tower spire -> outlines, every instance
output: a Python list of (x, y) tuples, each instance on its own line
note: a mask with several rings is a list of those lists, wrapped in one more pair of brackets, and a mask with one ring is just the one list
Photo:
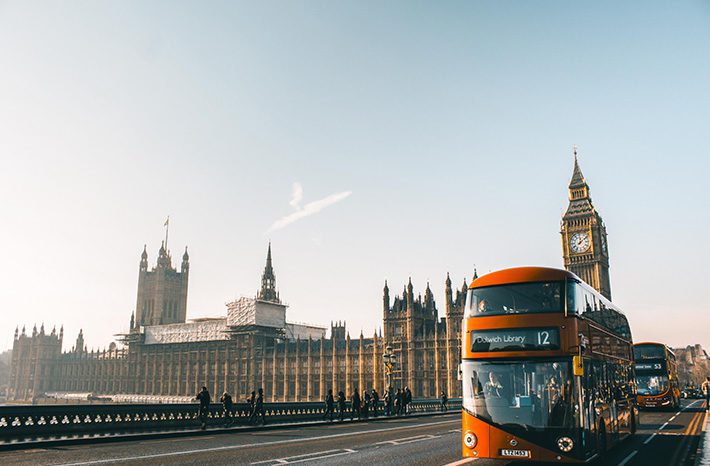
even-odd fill
[(577, 152), (577, 147), (575, 144), (573, 147), (574, 164), (573, 173), (569, 186), (570, 190), (577, 188), (586, 187), (586, 182), (581, 170), (579, 166)]
[(257, 297), (259, 300), (268, 301), (281, 304), (275, 284), (276, 279), (273, 267), (272, 261), (271, 242), (269, 242), (267, 253), (266, 265), (262, 277), (262, 285)]

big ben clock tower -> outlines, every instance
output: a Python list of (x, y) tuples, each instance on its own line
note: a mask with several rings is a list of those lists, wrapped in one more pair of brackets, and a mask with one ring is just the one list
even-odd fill
[(564, 262), (565, 267), (609, 299), (611, 299), (611, 292), (609, 276), (609, 259), (606, 229), (602, 218), (593, 206), (589, 192), (589, 188), (578, 164), (576, 145), (574, 151), (574, 168), (572, 178), (569, 185), (569, 204), (567, 210), (562, 219), (561, 228)]

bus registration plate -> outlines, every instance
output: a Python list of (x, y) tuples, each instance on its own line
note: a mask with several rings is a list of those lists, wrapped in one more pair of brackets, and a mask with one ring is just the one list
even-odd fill
[(516, 457), (523, 457), (525, 458), (530, 457), (530, 451), (528, 450), (503, 449), (502, 449), (501, 452), (501, 456)]

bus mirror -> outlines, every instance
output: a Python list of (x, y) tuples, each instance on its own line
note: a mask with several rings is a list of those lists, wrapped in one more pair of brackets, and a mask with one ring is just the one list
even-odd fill
[(573, 375), (576, 376), (582, 376), (584, 375), (584, 371), (583, 358), (579, 356), (574, 356), (573, 359)]

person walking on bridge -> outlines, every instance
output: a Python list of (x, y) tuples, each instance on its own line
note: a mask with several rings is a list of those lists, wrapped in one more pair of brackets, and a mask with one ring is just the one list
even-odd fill
[(329, 416), (331, 422), (333, 421), (334, 405), (334, 400), (333, 393), (332, 389), (329, 389), (325, 399), (325, 411), (323, 417), (323, 421)]
[(372, 406), (374, 417), (378, 417), (378, 407), (380, 398), (378, 392), (374, 389), (376, 388), (372, 388), (371, 392)]
[(351, 420), (353, 420), (357, 414), (358, 419), (360, 419), (361, 413), (360, 409), (361, 407), (361, 402), (359, 394), (357, 388), (355, 388), (351, 396), (352, 409), (351, 414)]
[(441, 405), (441, 409), (444, 413), (445, 412), (447, 411), (447, 407), (448, 397), (445, 391), (442, 390), (440, 395)]
[(223, 405), (224, 416), (225, 426), (226, 427), (230, 426), (233, 422), (232, 414), (233, 410), (233, 401), (231, 396), (226, 390), (220, 399), (220, 401)]
[(410, 410), (411, 408), (409, 406), (412, 400), (412, 393), (409, 387), (405, 387), (405, 390), (403, 396), (403, 400), (404, 414), (406, 415), (410, 414)]
[(402, 413), (403, 399), (403, 392), (401, 388), (398, 388), (395, 395), (394, 400), (394, 410), (396, 415), (398, 416)]
[(260, 415), (262, 424), (265, 425), (265, 419), (264, 398), (263, 389), (259, 387), (258, 394), (254, 402), (252, 413), (249, 419), (249, 423), (253, 423), (258, 424), (258, 419)]
[(247, 397), (246, 401), (249, 407), (249, 416), (248, 421), (247, 421), (250, 425), (255, 416), (256, 391), (252, 391), (250, 395)]
[(204, 430), (206, 429), (206, 425), (211, 399), (209, 392), (206, 386), (203, 386), (201, 391), (197, 394), (195, 399), (199, 401), (199, 408), (198, 415), (201, 425), (201, 429)]
[(702, 383), (701, 388), (702, 391), (705, 397), (706, 405), (706, 411), (710, 412), (710, 376), (705, 378), (707, 379)]
[(339, 391), (337, 400), (339, 411), (339, 418), (341, 422), (342, 420), (343, 422), (345, 413), (346, 407), (346, 397), (344, 392), (343, 391)]

